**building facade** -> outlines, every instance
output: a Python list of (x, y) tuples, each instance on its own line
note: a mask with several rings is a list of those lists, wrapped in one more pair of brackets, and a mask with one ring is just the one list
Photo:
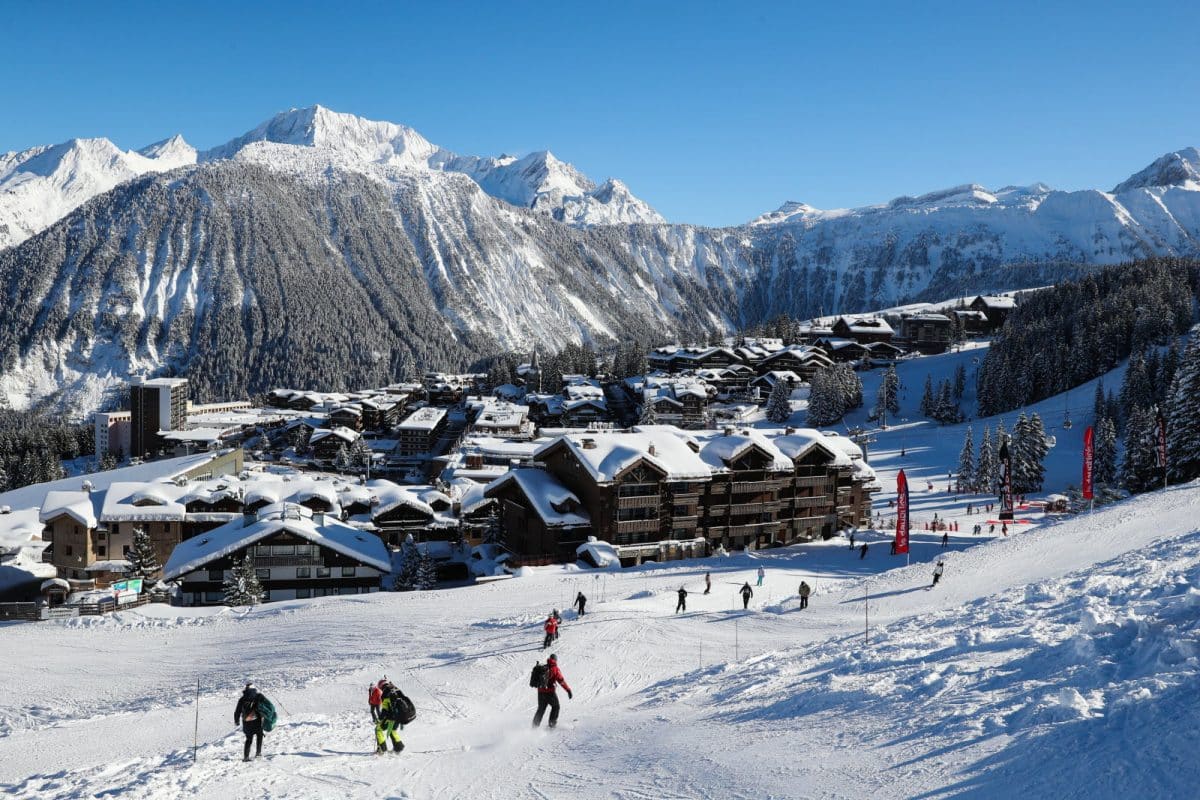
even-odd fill
[(186, 425), (188, 384), (185, 378), (170, 378), (146, 379), (138, 377), (130, 382), (130, 455), (141, 458), (154, 457), (167, 447), (159, 432), (182, 430)]

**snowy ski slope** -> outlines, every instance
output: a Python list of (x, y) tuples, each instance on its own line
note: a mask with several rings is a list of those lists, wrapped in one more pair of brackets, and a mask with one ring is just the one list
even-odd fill
[[(841, 541), (595, 575), (552, 568), (518, 579), (457, 590), (293, 601), (242, 611), (145, 607), (109, 618), (0, 627), (0, 787), (15, 798), (153, 797), (246, 798), (584, 798), (1127, 797), (1182, 797), (1194, 794), (1199, 725), (1200, 486), (1194, 484), (1136, 498), (1101, 511), (992, 540), (953, 535), (943, 584), (927, 591), (932, 559), (947, 553), (918, 531), (911, 567), (877, 544), (863, 561)], [(569, 613), (556, 651), (576, 699), (566, 699), (559, 731), (530, 730), (535, 697), (526, 680), (540, 652), (540, 621), (553, 605), (564, 609), (581, 587), (591, 600), (586, 618)], [(365, 688), (385, 672), (416, 700), (420, 718), (404, 732), (405, 753), (374, 757)], [(242, 682), (251, 679), (278, 704), (282, 723), (267, 739), (264, 759), (243, 765), (232, 713)], [(737, 606), (735, 591), (762, 564), (768, 573), (748, 612)], [(795, 592), (802, 577), (816, 588), (809, 610), (798, 611)], [(200, 684), (198, 762), (190, 762), (197, 679)], [(672, 614), (679, 585), (690, 589), (688, 613)], [(870, 591), (870, 641), (864, 642), (864, 591)], [(705, 569), (712, 569), (714, 593), (701, 595)]]

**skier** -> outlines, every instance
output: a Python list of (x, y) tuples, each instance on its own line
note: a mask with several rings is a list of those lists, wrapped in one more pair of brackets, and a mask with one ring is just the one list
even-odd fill
[(678, 591), (678, 600), (676, 610), (675, 608), (675, 613), (679, 613), (681, 610), (686, 612), (686, 598), (688, 593), (682, 585)]
[(897, 543), (894, 538), (890, 545), (890, 555), (897, 555)]
[(865, 559), (868, 551), (868, 543), (863, 543), (859, 549), (860, 553), (860, 560)]
[(580, 591), (577, 595), (575, 602), (579, 617), (585, 615), (585, 608), (587, 600), (584, 594)]
[(799, 587), (800, 605), (801, 610), (808, 608), (808, 600), (811, 593), (811, 587), (806, 582), (802, 581)]
[(554, 641), (557, 636), (558, 628), (558, 621), (552, 613), (547, 619), (543, 627), (545, 634), (542, 649), (546, 649)]
[(990, 535), (995, 533), (995, 524), (993, 523), (989, 525), (989, 531)]
[(706, 572), (705, 577), (705, 590), (702, 594), (707, 595), (711, 592), (711, 574), (708, 572)]
[(743, 586), (740, 591), (743, 601), (744, 609), (748, 609), (748, 603), (753, 595), (753, 591), (748, 581)]
[(399, 753), (404, 749), (404, 745), (399, 736), (396, 728), (403, 729), (403, 723), (401, 717), (401, 702), (402, 694), (395, 685), (385, 679), (381, 688), (382, 696), (378, 711), (373, 706), (372, 713), (375, 721), (376, 753), (381, 754), (387, 752), (387, 742), (390, 737), (392, 743), (393, 753)]
[(1002, 523), (1002, 532), (1003, 536), (1007, 536), (1008, 532), (1007, 523)]
[(552, 611), (552, 616), (554, 619), (556, 624), (556, 628), (554, 634), (554, 639), (558, 640), (559, 636), (558, 627), (560, 627), (562, 623), (562, 618), (560, 613), (558, 609), (554, 608)]
[(849, 538), (849, 549), (852, 550), (855, 548), (855, 534), (852, 529), (848, 534)]
[(942, 548), (947, 548), (949, 543), (949, 536), (948, 532), (943, 534), (941, 545)]
[(761, 587), (765, 576), (764, 568), (760, 566), (757, 571), (757, 586)]
[(939, 559), (933, 573), (933, 580), (931, 587), (937, 585), (943, 573), (944, 567), (944, 562)]
[(234, 717), (235, 726), (240, 724), (245, 735), (243, 762), (250, 761), (250, 750), (252, 741), (256, 741), (255, 759), (261, 756), (264, 733), (259, 708), (259, 694), (253, 683), (246, 683), (243, 694), (236, 705)]
[(556, 684), (561, 684), (569, 698), (573, 699), (573, 693), (557, 664), (556, 654), (551, 654), (546, 663), (541, 684), (537, 687), (538, 695), (538, 706), (532, 723), (534, 727), (538, 727), (547, 708), (551, 709), (548, 724), (550, 728), (555, 728), (560, 711), (560, 705), (556, 692)]

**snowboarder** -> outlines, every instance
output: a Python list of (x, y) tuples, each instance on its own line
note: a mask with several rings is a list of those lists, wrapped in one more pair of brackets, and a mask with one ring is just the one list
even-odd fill
[(931, 587), (937, 585), (944, 571), (944, 562), (939, 559), (933, 573), (933, 580)]
[(573, 694), (562, 673), (557, 663), (556, 655), (551, 653), (543, 669), (543, 676), (537, 689), (538, 693), (538, 706), (532, 723), (534, 727), (540, 726), (544, 714), (547, 708), (551, 709), (548, 724), (550, 728), (556, 727), (557, 722), (560, 711), (560, 705), (556, 692), (556, 684), (561, 684), (569, 698), (573, 699)]
[(381, 754), (387, 752), (387, 740), (391, 740), (394, 753), (399, 753), (404, 749), (404, 745), (399, 736), (397, 729), (403, 729), (403, 722), (401, 716), (401, 706), (403, 695), (395, 685), (385, 679), (381, 688), (382, 694), (381, 702), (378, 709), (372, 708), (373, 717), (375, 721), (376, 753)]
[(859, 549), (860, 555), (860, 560), (865, 559), (868, 551), (868, 543), (863, 543)]
[(942, 548), (947, 548), (949, 544), (949, 536), (948, 532), (943, 534), (941, 545)]
[(253, 740), (256, 744), (255, 758), (261, 757), (264, 732), (259, 707), (259, 694), (253, 683), (247, 683), (243, 693), (236, 706), (234, 717), (235, 726), (241, 725), (245, 737), (243, 761), (250, 761), (250, 749)]
[(743, 586), (740, 591), (743, 601), (744, 609), (748, 609), (748, 603), (753, 595), (753, 591), (748, 581)]
[(676, 610), (675, 608), (675, 613), (679, 613), (681, 610), (686, 612), (686, 598), (688, 593), (682, 585), (678, 591), (678, 600)]
[(578, 592), (575, 604), (579, 616), (583, 616), (585, 613), (585, 608), (587, 600), (586, 596), (581, 591)]
[(558, 628), (558, 621), (552, 613), (547, 619), (543, 627), (545, 634), (542, 649), (546, 649), (557, 638)]
[(707, 595), (711, 592), (711, 574), (708, 572), (706, 572), (705, 577), (705, 590), (702, 594)]
[(757, 586), (761, 587), (765, 576), (764, 568), (760, 566), (757, 571)]
[(800, 605), (801, 610), (808, 608), (808, 600), (811, 593), (811, 587), (806, 582), (802, 581), (799, 587)]

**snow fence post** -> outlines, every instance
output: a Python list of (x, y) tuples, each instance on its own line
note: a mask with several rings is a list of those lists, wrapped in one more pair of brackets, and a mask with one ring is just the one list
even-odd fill
[(198, 676), (196, 684), (195, 709), (194, 730), (193, 753), (193, 764), (197, 762), (198, 735), (199, 708), (200, 690), (200, 680)]
[(865, 623), (864, 634), (864, 644), (869, 646), (869, 583), (865, 581), (864, 584), (864, 619)]

